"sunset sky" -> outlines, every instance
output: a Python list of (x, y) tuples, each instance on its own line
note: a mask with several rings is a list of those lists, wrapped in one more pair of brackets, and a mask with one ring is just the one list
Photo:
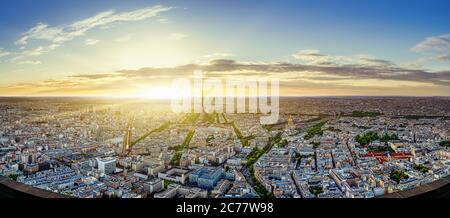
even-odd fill
[(169, 97), (173, 94), (170, 86), (172, 79), (191, 76), (194, 70), (201, 70), (208, 76), (218, 78), (280, 78), (280, 94), (294, 96), (415, 95), (450, 96), (450, 1), (381, 1), (357, 0), (311, 1), (208, 1), (204, 0), (180, 1), (137, 1), (127, 0), (105, 1), (79, 0), (74, 1), (28, 0), (0, 1), (0, 96), (108, 96)]

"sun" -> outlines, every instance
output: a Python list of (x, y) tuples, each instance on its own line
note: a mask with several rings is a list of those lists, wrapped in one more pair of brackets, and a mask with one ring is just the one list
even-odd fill
[(171, 99), (176, 97), (180, 95), (178, 93), (169, 86), (149, 86), (151, 87), (146, 87), (140, 88), (137, 92), (133, 97), (143, 98), (148, 99)]

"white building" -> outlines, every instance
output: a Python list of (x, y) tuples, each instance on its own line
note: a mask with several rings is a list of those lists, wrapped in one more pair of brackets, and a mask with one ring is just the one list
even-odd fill
[(98, 165), (98, 167), (99, 171), (105, 174), (110, 174), (115, 172), (116, 168), (116, 159), (111, 157), (109, 158), (105, 158), (101, 159), (99, 158), (97, 159)]
[(164, 180), (162, 180), (158, 178), (154, 178), (154, 179), (147, 181), (144, 184), (144, 191), (148, 193), (152, 193), (162, 191), (164, 187)]

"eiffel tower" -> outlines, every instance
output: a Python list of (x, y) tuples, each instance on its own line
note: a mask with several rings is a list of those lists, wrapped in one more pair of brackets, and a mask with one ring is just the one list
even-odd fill
[(202, 97), (201, 95), (202, 99), (201, 98), (202, 102), (201, 100), (202, 107), (202, 113), (204, 114), (205, 113), (204, 106), (204, 77), (202, 77)]

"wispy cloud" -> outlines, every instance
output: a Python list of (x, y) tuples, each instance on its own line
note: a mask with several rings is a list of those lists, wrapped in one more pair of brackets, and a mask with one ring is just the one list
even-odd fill
[(14, 43), (18, 45), (27, 45), (30, 40), (42, 40), (58, 44), (68, 41), (83, 35), (90, 30), (97, 27), (101, 27), (121, 22), (144, 20), (148, 18), (153, 17), (162, 12), (171, 10), (171, 7), (166, 7), (159, 5), (132, 11), (117, 13), (114, 10), (102, 12), (94, 16), (73, 23), (68, 25), (64, 25), (56, 27), (52, 27), (44, 23), (40, 23), (23, 34), (21, 38)]
[(215, 53), (204, 55), (198, 58), (195, 62), (197, 64), (206, 64), (213, 60), (217, 59), (221, 59), (228, 58), (234, 56), (234, 55), (230, 53), (226, 53), (218, 52), (220, 53)]
[(427, 83), (433, 85), (450, 86), (450, 71), (432, 72), (421, 70), (404, 68), (397, 66), (384, 67), (384, 66), (358, 64), (333, 66), (295, 64), (291, 63), (246, 63), (233, 60), (219, 59), (204, 65), (191, 64), (170, 68), (143, 68), (139, 70), (127, 70), (119, 71), (117, 76), (132, 78), (153, 77), (151, 78), (188, 76), (195, 70), (201, 70), (205, 72), (210, 73), (209, 76), (221, 76), (226, 77), (231, 75), (240, 76), (270, 76), (279, 78), (281, 80), (301, 80), (308, 76), (313, 80), (322, 80), (321, 77), (330, 80), (351, 79), (356, 81), (367, 79), (386, 80)]
[(28, 60), (24, 58), (26, 57), (22, 56), (17, 56), (12, 58), (8, 61), (11, 63), (16, 64), (29, 64), (33, 65), (42, 64), (42, 62), (38, 60)]
[(449, 51), (450, 49), (450, 34), (443, 34), (445, 35), (433, 36), (427, 38), (423, 41), (414, 46), (411, 50), (417, 52), (438, 52)]
[(307, 50), (301, 50), (294, 54), (292, 56), (298, 60), (302, 61), (309, 65), (321, 65), (325, 66), (336, 65), (349, 65), (353, 64), (364, 65), (387, 66), (392, 65), (390, 61), (374, 58), (369, 55), (360, 55), (344, 56), (330, 55), (322, 53), (317, 50), (309, 49)]
[(45, 53), (50, 51), (53, 50), (59, 46), (58, 44), (51, 44), (53, 45), (45, 46), (39, 46), (35, 48), (31, 49), (24, 50), (17, 52), (11, 53), (10, 57), (8, 61), (9, 63), (18, 64), (23, 64), (36, 65), (41, 64), (43, 63), (39, 60), (30, 60), (30, 58), (34, 59), (38, 56)]
[(167, 19), (165, 18), (160, 18), (158, 20), (160, 23), (167, 24), (171, 22)]
[(119, 37), (113, 40), (116, 42), (120, 43), (124, 43), (130, 41), (132, 36), (130, 35), (126, 35)]
[[(144, 8), (136, 10), (118, 13), (113, 10), (101, 12), (94, 16), (68, 24), (57, 26), (51, 26), (48, 24), (41, 22), (24, 33), (22, 35), (15, 43), (23, 49), (31, 43), (29, 42), (34, 42), (40, 45), (38, 47), (24, 51), (19, 55), (28, 56), (37, 56), (46, 53), (55, 49), (64, 43), (86, 34), (90, 30), (96, 28), (105, 28), (118, 23), (144, 20), (148, 18), (154, 17), (163, 12), (171, 10), (173, 8), (157, 5), (156, 6)], [(84, 44), (91, 45), (96, 44), (99, 40), (87, 39)]]
[(34, 60), (26, 60), (22, 61), (19, 61), (18, 64), (25, 64), (38, 65), (42, 63), (41, 61), (36, 60), (32, 61)]
[(309, 64), (325, 64), (330, 62), (331, 61), (329, 56), (325, 55), (320, 53), (320, 51), (311, 49), (306, 49), (308, 50), (301, 50), (291, 56), (299, 60), (304, 61)]
[(181, 33), (174, 33), (170, 34), (168, 38), (171, 40), (176, 40), (174, 41), (179, 40), (180, 40), (185, 38), (189, 36), (188, 35)]
[(432, 57), (433, 60), (444, 61), (450, 61), (450, 53), (446, 54), (438, 55)]
[(36, 48), (23, 51), (21, 54), (25, 56), (38, 56), (44, 53), (49, 51), (47, 47), (40, 46)]
[(0, 50), (0, 58), (6, 56), (10, 54), (10, 52), (4, 51), (1, 47)]
[(93, 39), (89, 38), (91, 39), (86, 39), (84, 43), (87, 45), (94, 45), (98, 43), (99, 42), (101, 41), (97, 39)]

